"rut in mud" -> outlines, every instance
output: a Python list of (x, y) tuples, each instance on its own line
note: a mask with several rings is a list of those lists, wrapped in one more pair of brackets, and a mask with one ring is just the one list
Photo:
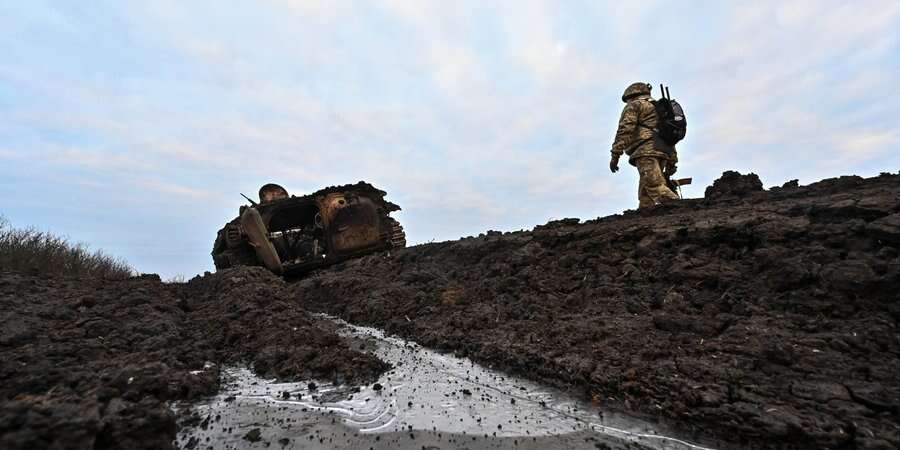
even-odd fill
[(708, 189), (705, 198), (581, 223), (576, 218), (556, 221), (527, 232), (488, 234), (458, 241), (421, 245), (385, 255), (373, 255), (322, 271), (291, 286), (295, 299), (305, 307), (334, 314), (352, 323), (377, 327), (435, 349), (457, 352), (476, 361), (557, 386), (574, 389), (602, 405), (642, 413), (669, 423), (689, 435), (713, 436), (734, 447), (863, 448), (900, 448), (900, 338), (897, 327), (900, 316), (900, 176), (885, 174), (876, 178), (842, 177), (799, 188), (795, 182), (764, 192), (758, 178), (730, 172)]
[(338, 383), (367, 381), (388, 367), (376, 358), (351, 349), (335, 333), (335, 325), (315, 320), (284, 294), (284, 282), (261, 268), (239, 268), (197, 278), (185, 284), (164, 284), (155, 275), (120, 281), (49, 278), (0, 272), (0, 403), (0, 449), (66, 448), (89, 449), (118, 448), (170, 448), (175, 440), (176, 418), (168, 406), (169, 400), (193, 400), (218, 392), (219, 368), (226, 363), (250, 363), (260, 375), (291, 379), (320, 378)]

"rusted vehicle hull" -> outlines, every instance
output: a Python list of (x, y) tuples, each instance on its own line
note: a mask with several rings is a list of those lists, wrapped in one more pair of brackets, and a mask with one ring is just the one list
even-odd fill
[(367, 183), (361, 183), (327, 188), (306, 196), (284, 198), (250, 207), (242, 206), (239, 217), (226, 224), (218, 233), (212, 253), (213, 260), (217, 269), (243, 265), (262, 265), (277, 273), (295, 275), (369, 253), (405, 247), (405, 234), (401, 225), (388, 214), (401, 208), (383, 198), (387, 194)]

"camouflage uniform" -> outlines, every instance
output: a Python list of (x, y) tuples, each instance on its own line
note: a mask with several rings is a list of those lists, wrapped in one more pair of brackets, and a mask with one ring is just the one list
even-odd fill
[(626, 105), (622, 113), (611, 152), (612, 156), (611, 166), (616, 172), (619, 157), (624, 153), (629, 156), (629, 163), (637, 167), (640, 177), (638, 195), (640, 207), (652, 206), (670, 200), (679, 199), (678, 195), (666, 186), (663, 170), (670, 175), (675, 172), (678, 159), (676, 150), (657, 137), (653, 130), (657, 125), (657, 115), (650, 96), (650, 85), (643, 83), (634, 83), (627, 88), (622, 98)]

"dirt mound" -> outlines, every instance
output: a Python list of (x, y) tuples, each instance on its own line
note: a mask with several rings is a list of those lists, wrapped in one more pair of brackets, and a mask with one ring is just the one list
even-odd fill
[(249, 363), (262, 375), (289, 378), (326, 378), (338, 381), (368, 380), (385, 369), (383, 362), (350, 349), (335, 335), (333, 326), (318, 323), (284, 295), (284, 282), (261, 268), (240, 268), (196, 278), (185, 284), (164, 284), (154, 275), (119, 281), (49, 278), (0, 272), (0, 380), (0, 448), (169, 448), (175, 438), (176, 420), (166, 403), (171, 400), (188, 400), (214, 393), (218, 386), (218, 368), (224, 363)]
[[(897, 448), (900, 444), (900, 357), (898, 333), (900, 276), (900, 175), (884, 175), (875, 178), (843, 177), (801, 187), (792, 184), (771, 192), (762, 192), (757, 176), (727, 173), (704, 198), (582, 223), (575, 219), (557, 221), (529, 232), (493, 233), (458, 241), (422, 245), (384, 255), (369, 256), (319, 273), (290, 287), (304, 306), (333, 313), (355, 323), (377, 326), (428, 346), (469, 356), (480, 362), (563, 387), (575, 388), (602, 404), (655, 416), (686, 432), (716, 437), (731, 447), (858, 448)], [(732, 196), (756, 191), (735, 203)]]
[(727, 197), (743, 197), (751, 193), (763, 191), (763, 185), (758, 176), (752, 173), (743, 175), (735, 171), (725, 171), (719, 179), (715, 180), (712, 186), (706, 188), (704, 198), (711, 200), (715, 200)]

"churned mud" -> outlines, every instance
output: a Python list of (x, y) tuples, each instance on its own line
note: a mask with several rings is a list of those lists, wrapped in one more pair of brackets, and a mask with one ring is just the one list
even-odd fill
[(840, 177), (801, 187), (794, 182), (764, 192), (758, 178), (731, 172), (715, 183), (701, 199), (584, 222), (574, 219), (559, 220), (523, 233), (489, 232), (479, 237), (417, 246), (392, 253), (370, 256), (322, 271), (292, 285), (293, 298), (304, 307), (333, 314), (352, 323), (376, 327), (436, 349), (452, 352), (492, 367), (575, 392), (601, 406), (635, 412), (669, 424), (686, 436), (713, 437), (734, 448), (897, 448), (900, 444), (900, 338), (897, 328), (900, 308), (900, 176), (885, 174), (876, 178)]
[[(288, 284), (260, 268), (229, 269), (181, 283), (163, 283), (154, 275), (119, 281), (43, 277), (35, 274), (0, 273), (0, 448), (202, 448), (228, 446), (243, 448), (582, 448), (657, 447), (890, 449), (900, 446), (900, 175), (836, 178), (802, 187), (793, 182), (764, 192), (758, 178), (730, 172), (707, 189), (705, 198), (584, 222), (569, 218), (517, 233), (492, 232), (458, 241), (428, 244), (350, 261)], [(446, 358), (417, 346), (400, 361), (377, 347), (346, 336), (333, 321), (310, 313), (323, 312), (445, 353)], [(463, 379), (455, 357), (473, 361), (494, 375), (490, 381)], [(577, 414), (541, 396), (552, 390), (552, 398), (573, 399)], [(321, 386), (314, 399), (310, 379)], [(433, 387), (405, 390), (419, 382)]]
[(169, 405), (170, 401), (200, 399), (218, 392), (220, 367), (227, 363), (249, 364), (262, 376), (291, 379), (320, 378), (338, 383), (367, 381), (388, 367), (373, 357), (348, 348), (331, 323), (316, 320), (284, 295), (284, 282), (261, 268), (242, 268), (196, 278), (185, 284), (164, 284), (155, 275), (119, 281), (44, 278), (40, 276), (0, 273), (0, 417), (0, 449), (70, 448), (172, 448), (176, 435), (176, 417)]

